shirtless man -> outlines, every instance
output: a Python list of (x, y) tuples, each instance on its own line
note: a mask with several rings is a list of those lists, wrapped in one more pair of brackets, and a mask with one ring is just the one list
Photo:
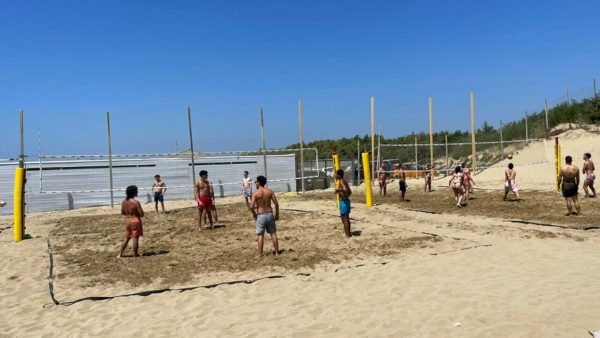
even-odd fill
[(123, 253), (130, 239), (132, 239), (133, 247), (134, 257), (138, 257), (138, 240), (143, 234), (142, 220), (140, 219), (144, 216), (144, 212), (139, 201), (134, 198), (138, 196), (138, 188), (135, 186), (128, 186), (126, 189), (126, 199), (122, 201), (121, 209), (121, 213), (125, 218), (125, 239), (122, 244), (117, 258), (122, 258)]
[(428, 164), (425, 166), (424, 175), (425, 180), (424, 191), (426, 192), (430, 192), (432, 191), (431, 186), (432, 179), (431, 174), (431, 166), (432, 165)]
[[(259, 257), (263, 256), (264, 235), (265, 231), (269, 233), (271, 237), (274, 249), (275, 256), (279, 256), (278, 244), (278, 240), (276, 232), (276, 223), (275, 221), (279, 219), (279, 205), (275, 193), (271, 190), (265, 187), (267, 180), (265, 176), (258, 176), (256, 182), (256, 191), (252, 196), (250, 209), (256, 221), (256, 231), (258, 246), (258, 253)], [(272, 202), (275, 207), (275, 214), (274, 216), (271, 204)]]
[[(595, 173), (594, 174), (595, 168), (594, 163), (590, 160), (591, 154), (586, 152), (583, 157), (584, 161), (584, 166), (583, 164), (582, 172), (585, 176), (583, 187), (585, 193), (585, 197), (589, 197), (594, 198), (596, 197), (596, 191), (594, 187)], [(590, 197), (588, 190), (588, 186), (592, 192), (592, 194)]]
[(166, 189), (166, 184), (163, 180), (162, 182), (160, 175), (156, 174), (158, 175), (154, 175), (155, 181), (152, 186), (152, 190), (154, 195), (155, 209), (158, 214), (158, 202), (160, 202), (163, 215), (165, 213), (164, 202), (164, 193), (165, 195), (167, 188)]
[(252, 196), (252, 180), (249, 176), (249, 175), (248, 171), (244, 171), (243, 174), (243, 182), (241, 191), (241, 195), (244, 197), (245, 203), (246, 203), (248, 207), (250, 207), (249, 203)]
[(407, 187), (405, 173), (402, 168), (402, 163), (400, 163), (398, 168), (399, 168), (397, 173), (399, 180), (399, 201), (401, 202), (405, 201), (405, 195)]
[[(572, 165), (572, 156), (566, 156), (565, 159), (566, 165), (562, 167), (560, 173), (559, 177), (558, 186), (560, 188), (562, 183), (562, 193), (565, 198), (567, 205), (568, 212), (566, 216), (573, 214), (580, 215), (580, 205), (577, 196), (578, 192), (578, 188), (580, 181), (580, 172), (578, 168), (574, 165)], [(577, 212), (572, 214), (572, 204), (574, 204)]]
[(512, 162), (508, 164), (508, 169), (505, 170), (504, 175), (504, 179), (505, 193), (503, 199), (505, 201), (507, 200), (507, 196), (510, 191), (514, 192), (517, 198), (517, 200), (520, 200), (520, 197), (518, 188), (516, 184), (516, 172), (517, 171), (513, 170), (514, 166)]
[(334, 191), (338, 195), (339, 199), (340, 214), (343, 225), (346, 238), (350, 238), (352, 236), (351, 231), (351, 226), (349, 216), (351, 209), (350, 199), (349, 198), (352, 192), (348, 183), (344, 178), (344, 171), (340, 168), (335, 174), (335, 179), (339, 181), (339, 188)]
[(470, 169), (466, 166), (466, 162), (462, 162), (463, 183), (465, 191), (464, 196), (464, 200), (467, 201), (469, 200), (469, 196), (473, 191), (473, 186), (475, 183), (472, 177)]
[(198, 204), (197, 208), (199, 212), (198, 225), (199, 230), (202, 230), (202, 223), (203, 215), (206, 211), (210, 225), (210, 228), (213, 229), (212, 207), (211, 186), (208, 180), (208, 172), (205, 170), (201, 170), (199, 174), (201, 179), (196, 183), (194, 188), (195, 194)]
[(385, 169), (383, 163), (381, 163), (378, 171), (379, 191), (379, 195), (383, 195), (385, 198), (387, 190), (386, 174)]

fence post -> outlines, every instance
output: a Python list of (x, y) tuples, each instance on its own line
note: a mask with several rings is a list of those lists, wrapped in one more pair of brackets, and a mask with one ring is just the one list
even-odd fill
[(525, 138), (527, 144), (528, 142), (528, 112), (526, 108), (525, 115)]
[(263, 158), (264, 174), (268, 181), (267, 161), (266, 148), (265, 134), (264, 123), (264, 113), (262, 105), (260, 108), (260, 114), (261, 130), (262, 146)]
[(501, 160), (505, 159), (504, 158), (504, 154), (503, 137), (503, 124), (501, 119), (500, 121), (500, 137), (501, 155)]
[[(192, 175), (192, 179), (193, 185), (195, 188), (195, 178), (196, 180), (195, 171), (194, 148), (193, 145), (192, 127), (191, 114), (191, 107), (188, 107), (188, 128), (189, 132), (190, 152), (191, 159)], [(194, 190), (193, 194), (195, 196), (195, 192)], [(197, 198), (194, 196), (194, 200), (195, 199)]]
[(111, 135), (110, 114), (109, 112), (106, 113), (107, 121), (108, 145), (108, 149), (109, 169), (109, 179), (110, 191), (111, 207), (114, 207), (114, 202), (113, 181), (112, 159), (112, 152)]
[(303, 195), (305, 193), (304, 172), (304, 162), (303, 141), (303, 107), (301, 99), (298, 100), (299, 120), (299, 125), (300, 147), (300, 158), (301, 166), (300, 164), (301, 176), (301, 189)]
[(418, 158), (417, 141), (417, 135), (415, 134), (414, 142), (415, 150), (415, 178), (417, 178), (418, 166)]
[(447, 132), (445, 135), (445, 147), (446, 165), (446, 175), (449, 176), (449, 164), (448, 149), (448, 145)]

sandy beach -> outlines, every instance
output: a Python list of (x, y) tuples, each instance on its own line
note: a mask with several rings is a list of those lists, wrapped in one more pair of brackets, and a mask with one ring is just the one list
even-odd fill
[[(264, 241), (267, 254), (262, 260), (255, 259), (254, 223), (238, 195), (218, 200), (219, 216), (224, 226), (200, 232), (196, 229), (194, 201), (167, 201), (168, 215), (155, 215), (152, 204), (143, 204), (147, 213), (139, 258), (115, 259), (122, 236), (118, 208), (102, 207), (27, 215), (27, 232), (32, 238), (14, 244), (10, 218), (1, 217), (0, 254), (4, 262), (0, 267), (0, 336), (13, 337), (48, 336), (233, 336), (256, 337), (288, 336), (297, 337), (317, 336), (474, 337), (586, 337), (588, 330), (600, 329), (600, 285), (595, 281), (600, 273), (599, 199), (582, 199), (582, 217), (564, 217), (564, 200), (553, 188), (552, 163), (518, 166), (546, 156), (543, 144), (534, 144), (519, 151), (514, 158), (524, 201), (502, 202), (502, 169), (489, 169), (475, 177), (477, 190), (466, 208), (455, 209), (445, 180), (436, 180), (433, 193), (422, 193), (422, 181), (409, 181), (408, 202), (398, 204), (394, 181), (386, 198), (375, 196), (375, 207), (367, 208), (360, 188), (353, 197), (352, 228), (356, 236), (349, 240), (344, 239), (332, 191), (280, 195), (281, 217), (278, 226), (282, 256), (273, 257), (269, 237)], [(597, 152), (583, 145), (599, 144), (597, 135), (575, 130), (576, 137), (564, 137), (563, 156), (571, 152), (578, 163), (582, 151)], [(49, 280), (58, 304), (50, 298)]]

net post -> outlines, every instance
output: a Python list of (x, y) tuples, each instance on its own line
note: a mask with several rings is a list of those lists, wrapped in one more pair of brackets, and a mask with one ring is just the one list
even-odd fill
[(414, 141), (415, 159), (415, 169), (414, 173), (415, 175), (415, 179), (419, 178), (418, 177), (418, 169), (419, 171), (418, 164), (418, 147), (417, 140), (417, 136), (415, 133), (414, 137)]
[(526, 145), (528, 142), (528, 111), (526, 108), (525, 113), (525, 135)]
[(264, 118), (264, 111), (262, 106), (260, 106), (260, 116), (261, 130), (262, 148), (263, 158), (264, 174), (266, 178), (267, 176), (267, 183), (268, 181), (268, 171), (267, 166), (266, 145), (265, 137)]
[[(188, 122), (189, 139), (190, 145), (190, 155), (191, 159), (192, 175), (192, 179), (193, 187), (195, 187), (196, 180), (195, 171), (194, 149), (193, 144), (192, 126), (191, 111), (191, 107), (188, 106), (187, 110)], [(192, 194), (193, 195), (195, 195), (195, 190)], [(197, 198), (194, 196), (194, 200), (195, 199)]]
[[(332, 149), (333, 170), (333, 174), (335, 189), (339, 189), (340, 184), (338, 180), (336, 178), (337, 172), (340, 168), (340, 164), (339, 155), (337, 151), (335, 144)], [(336, 199), (337, 207), (338, 211), (340, 207), (340, 201), (339, 196), (340, 195), (336, 194)]]
[(596, 79), (594, 77), (593, 82), (593, 96), (595, 100), (597, 97), (596, 83)]
[(470, 99), (471, 121), (471, 132), (472, 154), (472, 171), (475, 175), (477, 169), (476, 162), (477, 161), (476, 156), (475, 125), (474, 98), (474, 94), (472, 91), (470, 94)]
[(433, 145), (433, 137), (432, 116), (432, 97), (429, 97), (429, 133), (430, 153), (430, 157), (431, 173), (431, 177), (434, 177), (435, 173), (434, 168), (433, 158), (434, 160)]
[(571, 105), (570, 92), (568, 87), (566, 90), (566, 92), (567, 106), (570, 106)]
[(365, 182), (364, 186), (365, 190), (365, 200), (367, 208), (371, 208), (372, 206), (372, 188), (370, 183), (371, 181), (370, 165), (369, 160), (369, 155), (367, 152), (363, 152), (362, 155), (362, 159), (364, 176)]
[[(371, 172), (374, 173), (375, 171), (375, 164), (374, 160), (375, 154), (375, 100), (373, 96), (371, 98), (371, 157), (372, 155)], [(373, 180), (369, 180), (369, 185), (373, 185)]]
[(15, 169), (15, 175), (13, 205), (13, 218), (14, 226), (13, 233), (14, 241), (18, 242), (22, 241), (24, 237), (25, 222), (24, 205), (25, 207), (24, 196), (24, 187), (26, 179), (24, 145), (24, 133), (23, 110), (20, 110), (19, 116), (20, 124), (20, 151), (18, 168)]
[(112, 162), (112, 152), (111, 131), (110, 118), (110, 114), (107, 110), (106, 114), (107, 128), (108, 153), (109, 167), (109, 177), (110, 193), (111, 207), (114, 207), (113, 177)]
[(448, 148), (448, 142), (447, 133), (443, 136), (445, 136), (445, 148), (446, 166), (446, 175), (449, 176), (449, 165)]
[(301, 191), (303, 195), (305, 193), (304, 172), (304, 163), (303, 140), (303, 107), (301, 98), (300, 97), (298, 101), (299, 121), (299, 131), (300, 153), (300, 159), (301, 181)]
[(500, 134), (500, 138), (501, 156), (501, 160), (505, 159), (504, 158), (504, 153), (503, 136), (503, 124), (501, 119), (500, 122), (500, 131), (499, 129)]

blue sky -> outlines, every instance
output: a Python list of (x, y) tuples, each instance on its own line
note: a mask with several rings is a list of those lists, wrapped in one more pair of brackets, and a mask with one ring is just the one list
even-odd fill
[(69, 1), (0, 1), (0, 112), (2, 119), (0, 158), (18, 155), (18, 109), (25, 109), (26, 153), (37, 155), (39, 130), (43, 154), (106, 153), (105, 113), (111, 111), (114, 153), (154, 153), (174, 151), (177, 140), (180, 150), (188, 146), (186, 107), (192, 106), (195, 147), (207, 151), (254, 149), (260, 147), (259, 106), (264, 105), (268, 147), (281, 147), (298, 141), (297, 99), (303, 98), (305, 141), (369, 133), (371, 95), (376, 97), (376, 123), (387, 137), (428, 129), (427, 99), (434, 97), (434, 129), (469, 129), (469, 91), (475, 91), (477, 123), (507, 121), (521, 117), (525, 109), (538, 110), (546, 97), (554, 101), (564, 96), (566, 88), (591, 92), (592, 78), (600, 79), (600, 27), (597, 23), (600, 1), (524, 1)]

